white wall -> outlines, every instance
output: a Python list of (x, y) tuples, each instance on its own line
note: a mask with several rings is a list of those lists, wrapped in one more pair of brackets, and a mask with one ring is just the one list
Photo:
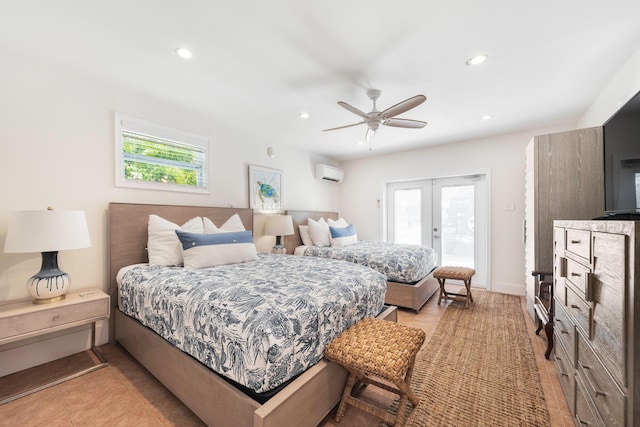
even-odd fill
[[(338, 209), (340, 187), (317, 181), (314, 176), (316, 162), (332, 163), (327, 159), (216, 122), (212, 119), (134, 92), (85, 77), (51, 63), (43, 63), (8, 52), (0, 52), (1, 88), (0, 105), (0, 169), (2, 186), (0, 208), (0, 303), (29, 297), (25, 285), (28, 278), (40, 270), (41, 254), (7, 254), (2, 252), (11, 210), (45, 209), (48, 205), (58, 209), (80, 209), (86, 212), (92, 248), (60, 252), (60, 268), (71, 275), (73, 289), (96, 287), (107, 290), (107, 210), (109, 201), (191, 205), (248, 207), (248, 164), (255, 164), (283, 170), (283, 199), (285, 209)], [(116, 188), (114, 184), (114, 112), (123, 113), (209, 137), (211, 141), (211, 161), (213, 165), (212, 190), (210, 195)], [(53, 359), (86, 348), (86, 339), (69, 340), (84, 348), (77, 349), (62, 343), (62, 337), (36, 349), (13, 348), (0, 353), (0, 376), (17, 370)], [(262, 237), (263, 216), (256, 215), (256, 241), (259, 249), (268, 250), (273, 244), (273, 237)], [(275, 149), (276, 158), (269, 158), (265, 152), (270, 145)], [(101, 342), (106, 342), (107, 332), (105, 327), (100, 332)]]

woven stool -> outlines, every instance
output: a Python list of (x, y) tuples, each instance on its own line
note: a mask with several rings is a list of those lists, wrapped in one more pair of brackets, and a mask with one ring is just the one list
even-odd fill
[[(433, 277), (437, 278), (440, 285), (440, 290), (438, 304), (443, 300), (465, 301), (465, 307), (468, 308), (470, 300), (473, 303), (473, 298), (471, 292), (471, 279), (475, 273), (475, 269), (464, 267), (458, 267), (447, 266), (436, 269), (433, 274)], [(455, 293), (447, 292), (445, 289), (445, 283), (446, 279), (454, 279), (461, 280), (464, 282), (466, 289), (466, 294)]]
[[(335, 419), (340, 423), (348, 404), (380, 418), (389, 425), (400, 426), (404, 423), (406, 404), (409, 399), (415, 407), (420, 401), (410, 389), (410, 384), (415, 358), (425, 339), (425, 333), (420, 329), (388, 321), (372, 318), (368, 318), (360, 321), (334, 339), (325, 349), (325, 358), (341, 365), (350, 372)], [(396, 417), (350, 395), (357, 378), (365, 384), (372, 384), (401, 396)], [(382, 383), (371, 377), (387, 380), (398, 388)]]

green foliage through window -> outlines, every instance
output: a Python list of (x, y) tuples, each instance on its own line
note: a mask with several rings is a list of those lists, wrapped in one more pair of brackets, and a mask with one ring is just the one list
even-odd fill
[(122, 143), (124, 166), (124, 178), (128, 180), (176, 184), (195, 187), (203, 186), (205, 178), (204, 163), (205, 150), (201, 147), (179, 143), (167, 140), (139, 134), (127, 131), (122, 131)]

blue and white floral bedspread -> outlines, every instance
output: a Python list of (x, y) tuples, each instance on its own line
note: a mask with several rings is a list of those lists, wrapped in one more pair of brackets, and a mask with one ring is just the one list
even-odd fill
[(407, 244), (395, 244), (377, 241), (360, 241), (354, 244), (344, 246), (322, 247), (310, 246), (306, 248), (304, 255), (325, 258), (337, 259), (367, 266), (385, 275), (389, 281), (412, 284), (422, 279), (437, 266), (437, 254), (433, 249), (424, 246)]
[(137, 319), (177, 347), (194, 357), (215, 371), (259, 393), (268, 391), (294, 377), (321, 360), (326, 345), (341, 332), (363, 318), (376, 316), (383, 307), (387, 283), (383, 275), (363, 266), (336, 261), (282, 255), (260, 254), (257, 261), (188, 271), (179, 267), (145, 266), (131, 267), (122, 277), (119, 286), (119, 307), (124, 313)]

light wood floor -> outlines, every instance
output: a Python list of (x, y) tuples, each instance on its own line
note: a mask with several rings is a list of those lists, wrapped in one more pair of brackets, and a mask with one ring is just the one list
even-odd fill
[[(203, 426), (202, 422), (120, 347), (116, 345), (105, 345), (100, 348), (111, 364), (105, 368), (0, 406), (0, 426), (53, 426)], [(531, 338), (541, 378), (541, 382), (548, 407), (552, 426), (574, 426), (555, 374), (553, 363), (545, 358), (546, 338), (534, 334), (535, 327), (532, 320), (526, 314), (528, 331)], [(399, 310), (399, 322), (421, 328), (427, 333), (427, 341), (433, 332), (446, 306), (438, 306), (435, 296), (417, 313), (407, 310)], [(349, 407), (341, 424), (333, 423), (334, 410), (320, 425), (324, 427), (337, 426), (359, 427), (379, 425), (377, 419), (354, 408)], [(6, 387), (7, 381), (28, 382), (33, 377), (41, 377), (43, 373), (62, 368), (59, 362), (21, 372), (4, 378)], [(390, 405), (395, 395), (373, 387), (366, 387), (360, 397), (378, 405)]]

